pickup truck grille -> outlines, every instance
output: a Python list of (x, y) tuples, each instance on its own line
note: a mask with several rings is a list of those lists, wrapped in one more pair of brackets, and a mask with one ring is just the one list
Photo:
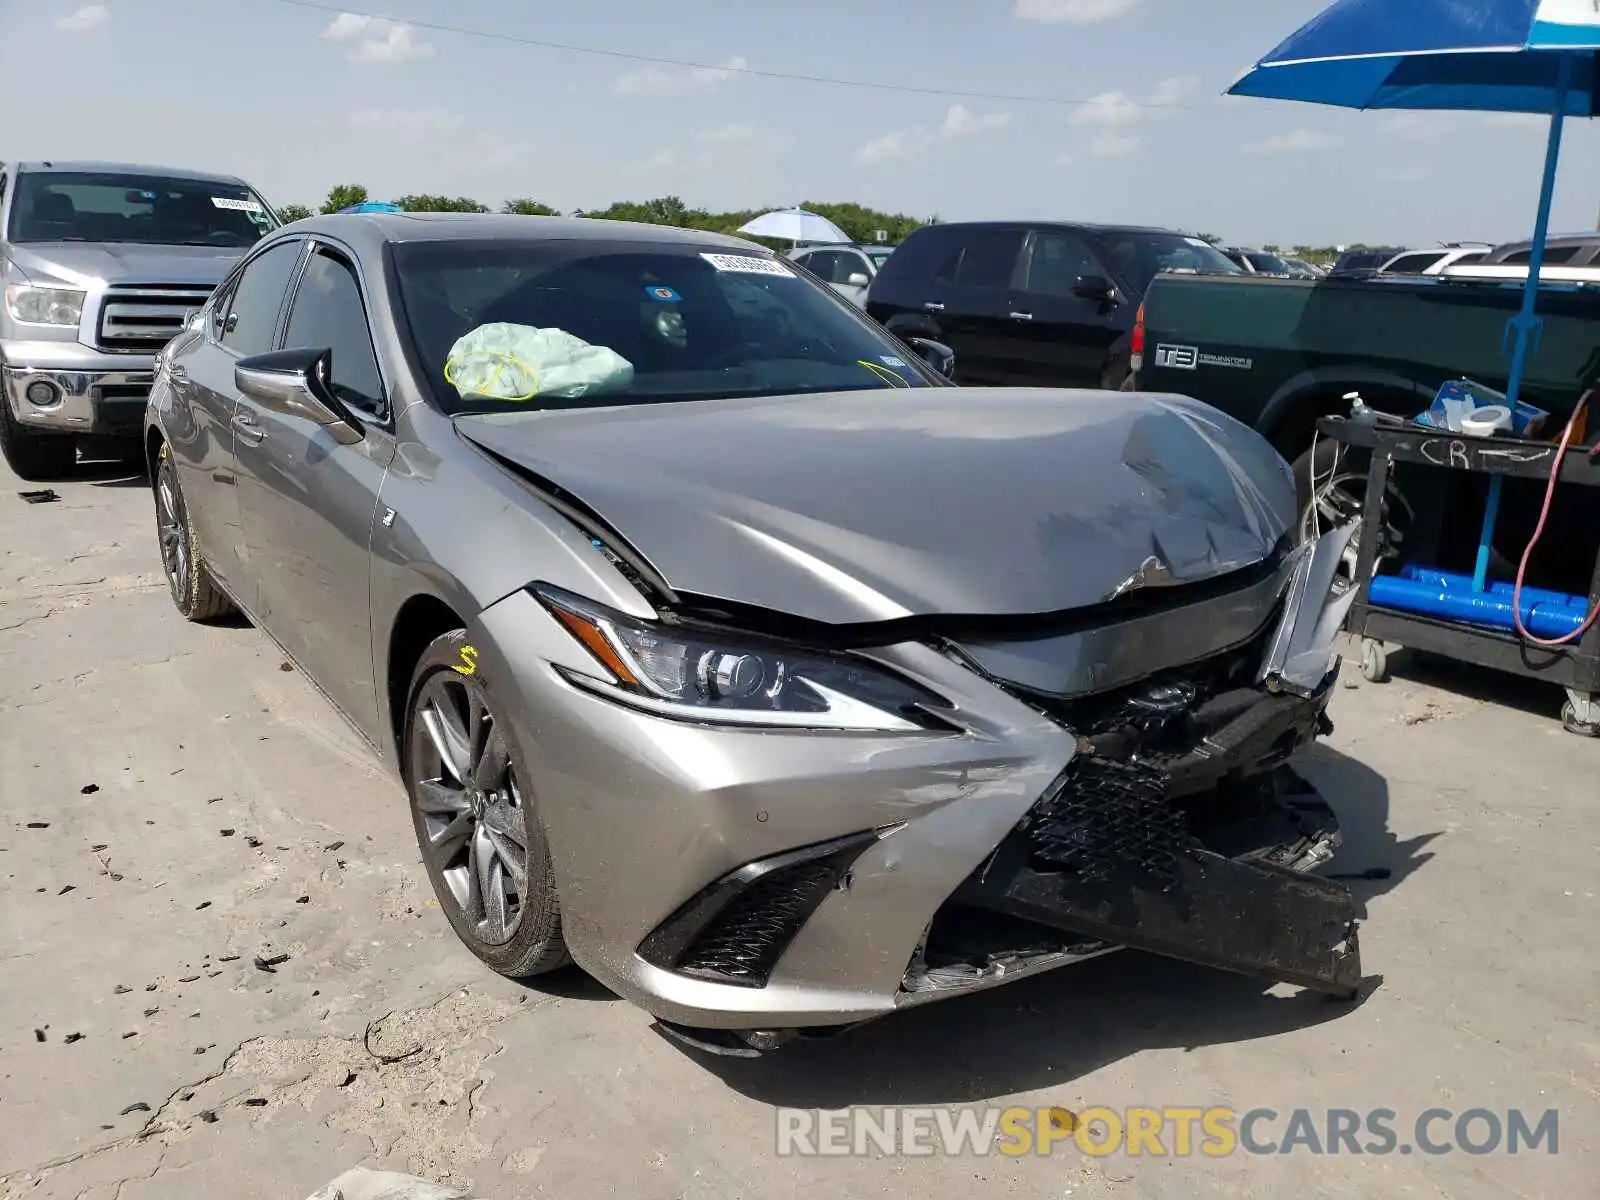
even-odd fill
[(114, 286), (107, 291), (101, 306), (97, 339), (98, 349), (114, 352), (155, 353), (181, 331), (186, 314), (204, 305), (213, 289), (206, 285), (151, 284), (130, 286)]

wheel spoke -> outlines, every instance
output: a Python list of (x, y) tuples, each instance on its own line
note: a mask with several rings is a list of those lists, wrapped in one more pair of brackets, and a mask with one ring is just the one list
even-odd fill
[(422, 723), (444, 768), (458, 783), (466, 784), (469, 778), (470, 748), (465, 730), (461, 727), (456, 707), (443, 688), (435, 686), (421, 715)]
[(483, 822), (490, 830), (506, 838), (519, 847), (525, 845), (526, 840), (520, 813), (508, 803), (501, 801), (487, 806), (484, 813)]
[(473, 853), (478, 892), (482, 898), (486, 939), (497, 943), (505, 940), (507, 921), (507, 906), (504, 888), (504, 871), (486, 829), (481, 829), (474, 840)]
[(490, 826), (486, 830), (486, 834), (500, 863), (509, 875), (519, 895), (526, 889), (525, 849), (505, 833)]
[(509, 758), (503, 737), (493, 729), (486, 739), (473, 769), (473, 781), (476, 786), (487, 791), (496, 791), (503, 785), (509, 763)]
[(419, 809), (425, 813), (432, 815), (454, 815), (468, 811), (470, 806), (463, 792), (435, 781), (419, 781), (416, 786), (416, 802)]
[(470, 812), (461, 812), (439, 830), (430, 834), (430, 844), (441, 869), (446, 868), (476, 832), (477, 824)]

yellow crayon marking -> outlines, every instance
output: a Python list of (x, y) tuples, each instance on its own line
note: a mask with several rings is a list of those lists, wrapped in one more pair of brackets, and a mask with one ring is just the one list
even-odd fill
[(476, 648), (470, 645), (463, 645), (459, 651), (460, 665), (453, 665), (452, 669), (462, 676), (470, 676), (475, 675), (478, 652)]

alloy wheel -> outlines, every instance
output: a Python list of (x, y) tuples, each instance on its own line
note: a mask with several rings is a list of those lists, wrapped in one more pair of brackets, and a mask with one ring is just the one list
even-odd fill
[(419, 693), (411, 725), (410, 753), (414, 779), (413, 798), (426, 866), (473, 936), (489, 947), (509, 943), (521, 924), (528, 887), (528, 838), (523, 797), (503, 734), (489, 706), (486, 692), (478, 681), (446, 670), (438, 673)]
[(191, 552), (186, 514), (172, 467), (164, 462), (156, 475), (156, 499), (158, 534), (164, 572), (174, 599), (181, 607), (187, 602), (190, 590)]

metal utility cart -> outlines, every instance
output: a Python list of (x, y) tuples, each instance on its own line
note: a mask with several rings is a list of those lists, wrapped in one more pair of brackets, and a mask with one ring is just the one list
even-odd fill
[[(1548, 482), (1557, 447), (1552, 443), (1509, 436), (1471, 437), (1412, 424), (1380, 424), (1328, 416), (1318, 422), (1319, 435), (1371, 453), (1362, 508), (1364, 532), (1377, 529), (1379, 536), (1360, 536), (1354, 575), (1360, 589), (1347, 618), (1347, 631), (1361, 638), (1362, 674), (1374, 683), (1387, 679), (1387, 650), (1401, 646), (1563, 686), (1568, 696), (1561, 715), (1566, 730), (1588, 736), (1600, 736), (1600, 621), (1593, 623), (1578, 641), (1550, 649), (1526, 642), (1515, 632), (1375, 605), (1370, 600), (1374, 570), (1382, 549), (1385, 506), (1395, 465), (1406, 462), (1444, 470)], [(1600, 459), (1590, 457), (1588, 446), (1574, 445), (1567, 451), (1559, 482), (1600, 488)], [(1597, 555), (1589, 585), (1588, 604), (1600, 603), (1600, 559)]]

